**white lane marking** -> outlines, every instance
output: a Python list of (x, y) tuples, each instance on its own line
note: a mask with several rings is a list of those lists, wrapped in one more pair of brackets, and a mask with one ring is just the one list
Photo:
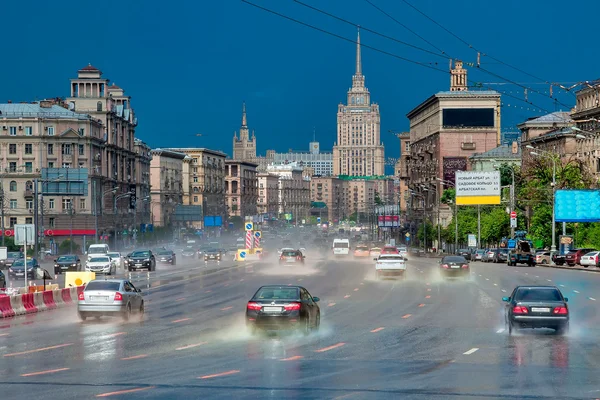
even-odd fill
[(498, 286), (498, 284), (494, 283), (494, 286)]
[(595, 301), (596, 301), (596, 299), (592, 297), (589, 297), (590, 300)]
[(470, 355), (474, 353), (480, 349), (478, 348), (473, 348), (463, 353), (465, 355)]
[(506, 293), (506, 290), (504, 289), (502, 289), (502, 292)]
[(489, 281), (489, 278), (486, 278), (486, 281)]
[(479, 278), (480, 277), (483, 275), (479, 274)]
[(527, 273), (525, 273), (525, 275), (530, 275)]
[(549, 282), (553, 281), (551, 279), (547, 279), (548, 283)]
[(498, 330), (497, 329), (496, 333), (502, 333), (506, 330), (503, 328)]
[(579, 294), (580, 292), (576, 290), (574, 290), (572, 291)]
[(534, 276), (537, 278), (539, 278), (539, 276)]
[(561, 284), (558, 286), (564, 287), (566, 286)]

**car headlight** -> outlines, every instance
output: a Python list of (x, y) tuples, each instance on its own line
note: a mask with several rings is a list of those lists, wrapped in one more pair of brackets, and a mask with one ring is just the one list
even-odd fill
[(12, 268), (9, 268), (8, 271), (10, 272), (14, 272)]
[(146, 262), (150, 262), (151, 261), (148, 257), (148, 259), (143, 260)]
[(59, 267), (59, 265), (57, 264), (53, 265), (56, 267)]
[(75, 263), (73, 263), (72, 266), (75, 267), (78, 265)]
[(108, 264), (104, 267), (106, 268), (110, 268), (111, 266), (111, 264)]

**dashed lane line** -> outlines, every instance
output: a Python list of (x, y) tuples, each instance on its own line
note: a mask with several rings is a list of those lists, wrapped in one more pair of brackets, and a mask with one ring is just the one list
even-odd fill
[(430, 299), (431, 297), (432, 296), (428, 295), (424, 297), (427, 299)]
[(354, 290), (355, 292), (359, 290), (359, 288), (355, 288)]
[(508, 292), (504, 289), (500, 290), (505, 293)]
[(425, 305), (426, 304), (422, 303), (417, 306), (419, 307), (424, 307)]
[(334, 302), (331, 303), (330, 304), (329, 302), (328, 307), (332, 307), (336, 305), (336, 303)]
[(315, 351), (315, 352), (320, 353), (328, 351), (344, 346), (346, 344), (343, 342), (341, 342), (334, 345), (323, 348), (316, 350)]
[(298, 356), (294, 356), (286, 358), (281, 359), (280, 361), (291, 361), (298, 360), (303, 358), (305, 357), (301, 356), (297, 355)]
[(133, 360), (145, 358), (149, 355), (146, 354), (142, 354), (134, 356), (133, 356), (121, 358), (121, 360), (125, 361), (129, 360)]
[(57, 369), (50, 370), (35, 372), (31, 373), (21, 374), (21, 377), (37, 376), (42, 375), (60, 372), (65, 371), (71, 369), (69, 368), (61, 368)]
[(580, 292), (576, 290), (573, 290), (574, 293), (578, 293), (579, 295)]
[(590, 300), (595, 301), (596, 301), (596, 299), (592, 297), (588, 297)]
[(553, 281), (551, 279), (547, 279), (548, 283), (549, 282)]
[(369, 332), (373, 333), (376, 333), (381, 331), (385, 329), (385, 327), (381, 327), (374, 329)]
[(565, 287), (565, 285), (561, 284), (558, 286)]
[(115, 333), (106, 335), (106, 337), (115, 337), (127, 334), (127, 332), (119, 332)]
[(412, 316), (412, 314), (407, 314), (403, 316), (402, 315), (402, 319), (406, 319)]
[(172, 323), (179, 323), (184, 322), (190, 320), (190, 318), (184, 318), (180, 319), (172, 321)]
[(431, 292), (431, 289), (429, 288), (426, 290), (429, 292)]
[(227, 307), (221, 308), (221, 311), (225, 311), (229, 310), (233, 308), (233, 306), (229, 306)]
[(478, 348), (473, 348), (463, 353), (465, 355), (470, 355), (474, 353), (480, 349)]
[(180, 347), (175, 349), (177, 351), (187, 350), (188, 349), (198, 347), (206, 344), (209, 342), (199, 342), (201, 343), (192, 344)]
[(506, 330), (503, 328), (501, 329), (499, 329), (495, 332), (498, 333), (502, 333)]
[(209, 379), (219, 377), (227, 376), (236, 374), (240, 372), (239, 370), (229, 370), (231, 371), (227, 371), (215, 374), (198, 377), (198, 379)]
[(498, 284), (496, 283), (492, 284), (495, 286), (498, 286)]
[(345, 295), (344, 298), (348, 298), (352, 296), (348, 294), (349, 295)]
[(105, 393), (96, 395), (96, 397), (100, 398), (107, 397), (116, 396), (125, 394), (138, 392), (148, 390), (155, 388), (155, 386), (150, 386), (148, 387), (143, 387), (130, 389), (119, 391)]
[(4, 357), (12, 357), (21, 355), (25, 355), (39, 352), (51, 350), (66, 347), (71, 346), (74, 344), (72, 343), (68, 343), (64, 344), (58, 345), (37, 349), (20, 352), (15, 353), (5, 354)]

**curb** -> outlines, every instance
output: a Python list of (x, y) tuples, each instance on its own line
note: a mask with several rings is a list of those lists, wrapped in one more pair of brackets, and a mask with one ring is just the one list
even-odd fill
[(536, 264), (535, 267), (544, 268), (549, 268), (562, 269), (574, 271), (580, 271), (589, 272), (600, 273), (600, 269), (599, 268), (589, 269), (591, 268), (577, 267), (561, 266), (546, 264), (544, 265), (540, 264)]

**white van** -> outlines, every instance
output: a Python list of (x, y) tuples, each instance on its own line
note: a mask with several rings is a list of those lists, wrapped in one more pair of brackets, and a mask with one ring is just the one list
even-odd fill
[(337, 256), (338, 255), (349, 255), (350, 251), (350, 243), (348, 239), (334, 239), (333, 244), (333, 254)]
[(107, 255), (110, 251), (108, 244), (94, 244), (90, 245), (87, 252), (87, 256), (88, 260), (93, 256), (103, 255)]

